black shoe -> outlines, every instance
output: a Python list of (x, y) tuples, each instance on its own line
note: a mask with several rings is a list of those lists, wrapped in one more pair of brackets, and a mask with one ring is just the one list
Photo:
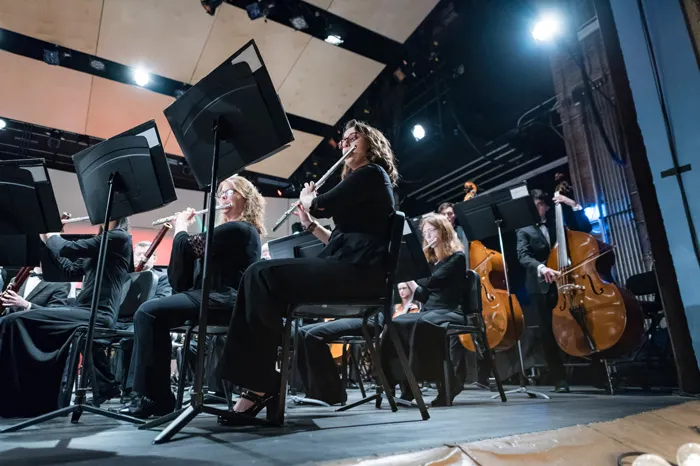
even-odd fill
[(133, 400), (132, 405), (121, 408), (118, 413), (142, 419), (146, 419), (152, 416), (162, 416), (171, 413), (175, 407), (175, 400), (172, 395), (165, 398), (161, 401), (156, 401), (144, 396)]
[(250, 390), (246, 390), (241, 393), (241, 397), (255, 403), (245, 411), (241, 412), (236, 412), (230, 411), (223, 415), (218, 415), (218, 424), (225, 426), (236, 426), (240, 425), (246, 421), (255, 418), (263, 408), (267, 408), (266, 417), (268, 421), (272, 421), (276, 420), (279, 413), (279, 394), (277, 393), (270, 395), (258, 395)]
[(86, 404), (98, 407), (108, 401), (119, 396), (120, 396), (121, 392), (117, 386), (112, 386), (103, 392), (98, 394), (97, 398), (93, 397), (86, 398)]
[(570, 390), (568, 382), (564, 381), (559, 381), (555, 386), (553, 390), (554, 393), (570, 393)]

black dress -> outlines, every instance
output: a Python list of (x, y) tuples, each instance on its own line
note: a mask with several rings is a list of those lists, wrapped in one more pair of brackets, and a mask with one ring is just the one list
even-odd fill
[(336, 187), (314, 199), (310, 213), (315, 217), (333, 217), (336, 226), (327, 245), (318, 257), (261, 261), (250, 267), (243, 277), (230, 324), (226, 347), (221, 365), (221, 376), (237, 385), (256, 391), (272, 392), (277, 389), (278, 376), (275, 367), (278, 346), (281, 342), (282, 322), (291, 303), (349, 298), (377, 297), (383, 294), (385, 271), (384, 264), (390, 236), (390, 223), (394, 208), (392, 185), (386, 172), (377, 165), (371, 164), (362, 167), (349, 174)]
[[(441, 326), (446, 323), (463, 324), (464, 320), (461, 308), (463, 289), (466, 278), (466, 258), (464, 252), (458, 251), (436, 265), (431, 265), (432, 273), (431, 277), (419, 280), (413, 298), (424, 303), (421, 312), (402, 315), (393, 320), (393, 324), (399, 335), (412, 367), (415, 377), (419, 380), (439, 381), (443, 379), (443, 362), (445, 355), (445, 328)], [(401, 380), (403, 374), (396, 360), (393, 345), (384, 344), (382, 350), (390, 365), (389, 377), (395, 381)]]
[[(38, 308), (12, 314), (0, 319), (0, 409), (1, 417), (25, 417), (38, 415), (57, 409), (58, 394), (72, 335), (75, 329), (88, 323), (90, 316), (89, 309), (95, 283), (97, 259), (101, 239), (98, 235), (89, 239), (71, 242), (54, 235), (47, 242), (43, 260), (51, 260), (73, 281), (83, 280), (83, 289), (77, 298), (75, 306), (67, 307)], [(106, 260), (95, 325), (110, 328), (116, 320), (123, 283), (127, 280), (131, 261), (131, 237), (126, 231), (117, 229), (109, 232)]]
[[(204, 234), (190, 235), (181, 231), (174, 238), (168, 274), (171, 285), (176, 294), (159, 299), (150, 300), (141, 305), (134, 316), (134, 326), (135, 338), (130, 369), (129, 380), (133, 382), (134, 391), (149, 398), (157, 403), (167, 403), (172, 396), (170, 388), (170, 364), (172, 348), (169, 329), (184, 325), (185, 321), (198, 319), (202, 297), (201, 274), (195, 273), (204, 255)], [(225, 325), (229, 321), (239, 283), (246, 269), (260, 258), (261, 242), (259, 232), (249, 223), (236, 221), (223, 224), (215, 228), (213, 245), (211, 269), (212, 290), (209, 296), (209, 307), (208, 322), (212, 325)]]

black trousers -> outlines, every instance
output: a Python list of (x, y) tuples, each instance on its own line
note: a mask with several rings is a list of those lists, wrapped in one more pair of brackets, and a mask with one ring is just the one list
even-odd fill
[[(73, 334), (78, 327), (86, 325), (91, 317), (89, 309), (73, 307), (55, 307), (38, 309), (14, 313), (0, 319), (0, 390), (0, 417), (28, 417), (42, 414), (57, 409), (61, 382)], [(109, 327), (112, 323), (111, 315), (99, 310), (95, 324), (100, 327)]]
[(247, 269), (241, 281), (236, 302), (230, 324), (226, 347), (221, 365), (221, 377), (237, 385), (255, 391), (272, 392), (277, 390), (278, 377), (275, 367), (278, 348), (282, 340), (282, 320), (286, 315), (290, 304), (310, 302), (342, 302), (349, 299), (375, 298), (383, 295), (385, 273), (381, 267), (360, 266), (330, 258), (301, 258), (262, 261), (254, 264)]
[(556, 305), (557, 297), (556, 292), (551, 292), (546, 294), (534, 293), (530, 295), (533, 307), (537, 310), (539, 319), (539, 327), (540, 339), (551, 378), (550, 382), (557, 383), (566, 379), (566, 375), (561, 356), (561, 351), (554, 337), (552, 326), (552, 311)]
[[(307, 325), (300, 328), (297, 353), (297, 367), (308, 397), (320, 400), (332, 405), (345, 402), (348, 398), (331, 353), (328, 343), (343, 337), (350, 336), (362, 337), (362, 318), (347, 318)], [(371, 334), (374, 335), (376, 318), (371, 318), (368, 322)]]
[[(172, 349), (170, 330), (183, 325), (186, 321), (198, 318), (200, 305), (187, 295), (183, 294), (178, 294), (148, 301), (141, 305), (134, 315), (134, 327), (135, 337), (129, 373), (129, 379), (133, 381), (133, 391), (152, 399), (157, 402), (161, 402), (172, 396), (170, 380), (170, 365)], [(230, 314), (230, 307), (223, 307), (210, 301), (209, 312), (209, 322), (212, 324), (227, 321)]]

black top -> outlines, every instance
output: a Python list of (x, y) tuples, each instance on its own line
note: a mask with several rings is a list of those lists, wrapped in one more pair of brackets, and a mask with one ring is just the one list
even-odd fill
[[(518, 229), (516, 233), (517, 241), (517, 253), (519, 261), (526, 271), (526, 287), (529, 293), (547, 293), (553, 285), (545, 282), (539, 275), (537, 270), (539, 265), (547, 263), (551, 248), (539, 226), (534, 225)], [(574, 211), (570, 206), (561, 206), (565, 225), (572, 230), (588, 233), (592, 229), (590, 223), (582, 210)], [(556, 223), (554, 215), (548, 215), (546, 221), (549, 237), (552, 243), (556, 242)]]
[[(212, 290), (210, 294), (210, 305), (231, 306), (235, 303), (235, 292), (246, 269), (253, 263), (260, 259), (261, 249), (261, 240), (258, 232), (249, 222), (235, 221), (217, 226), (214, 230), (213, 240), (212, 261), (210, 267)], [(190, 235), (185, 232), (180, 232), (174, 237), (170, 262), (168, 268), (168, 277), (174, 291), (183, 292), (197, 304), (201, 303), (201, 263), (204, 255), (205, 233)]]
[(333, 218), (335, 225), (329, 242), (319, 256), (364, 265), (383, 265), (390, 238), (391, 216), (394, 212), (394, 199), (391, 181), (383, 168), (374, 164), (368, 164), (347, 175), (337, 186), (314, 199), (310, 211), (311, 215), (318, 218)]
[(414, 293), (414, 299), (424, 303), (421, 312), (435, 310), (458, 310), (461, 304), (463, 295), (463, 289), (466, 278), (466, 256), (462, 251), (458, 251), (436, 264), (431, 264), (432, 274), (429, 278), (421, 279), (417, 281), (418, 285)]
[[(90, 308), (97, 271), (98, 254), (102, 237), (98, 235), (91, 238), (74, 241), (68, 241), (58, 236), (49, 237), (46, 244), (50, 259), (59, 266), (69, 281), (82, 281), (82, 290), (76, 300), (75, 307)], [(100, 325), (111, 326), (116, 320), (120, 305), (121, 294), (123, 283), (127, 280), (132, 260), (132, 253), (131, 236), (125, 231), (118, 228), (107, 233), (108, 240), (105, 266), (102, 285), (98, 302), (98, 318), (103, 319)]]

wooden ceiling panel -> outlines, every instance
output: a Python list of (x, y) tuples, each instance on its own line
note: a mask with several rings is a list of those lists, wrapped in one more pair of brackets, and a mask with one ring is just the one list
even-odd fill
[(200, 55), (214, 21), (202, 8), (199, 1), (185, 0), (105, 0), (98, 51), (99, 56), (133, 67), (142, 67), (153, 73), (185, 82), (190, 81)]
[(252, 165), (246, 168), (251, 171), (283, 178), (289, 178), (294, 172), (316, 147), (322, 141), (322, 137), (294, 130), (293, 131), (295, 139), (288, 148), (256, 164)]
[(270, 74), (275, 87), (279, 88), (311, 39), (308, 35), (272, 21), (265, 21), (261, 19), (253, 21), (249, 19), (245, 10), (224, 3), (218, 8), (215, 22), (191, 81), (194, 84), (214, 69), (251, 39), (255, 40)]
[(1, 0), (0, 5), (0, 27), (32, 37), (91, 54), (95, 54), (102, 10), (102, 0)]
[(295, 65), (279, 91), (284, 108), (288, 112), (328, 124), (334, 125), (338, 120), (359, 97), (384, 67), (384, 65), (318, 39), (313, 38)]
[(0, 51), (0, 115), (14, 119), (79, 133), (85, 133), (88, 103), (90, 94), (91, 76), (60, 67), (48, 65), (40, 61)]
[(174, 101), (172, 97), (152, 92), (142, 88), (94, 77), (87, 122), (87, 134), (103, 138), (109, 138), (151, 119), (155, 118), (162, 141), (167, 141), (171, 131), (167, 121), (162, 111)]
[(439, 0), (333, 0), (328, 11), (366, 28), (402, 43), (408, 38), (437, 4)]

